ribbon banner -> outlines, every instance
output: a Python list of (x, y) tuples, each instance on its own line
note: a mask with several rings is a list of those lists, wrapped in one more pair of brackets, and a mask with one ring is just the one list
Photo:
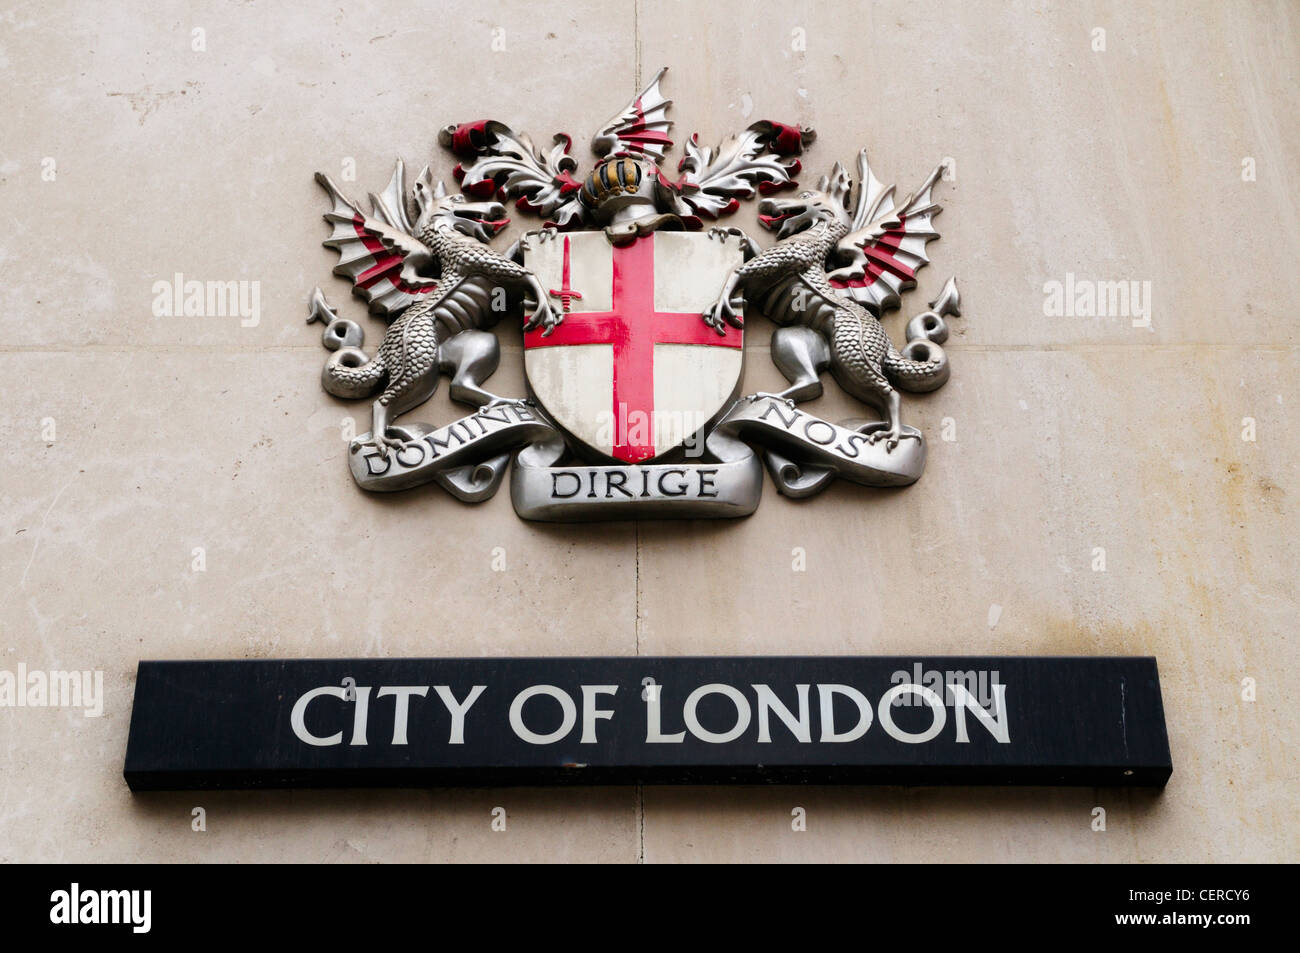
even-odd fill
[(758, 506), (762, 488), (762, 466), (752, 449), (717, 428), (706, 438), (705, 447), (712, 462), (690, 462), (632, 465), (556, 466), (566, 449), (559, 434), (519, 451), (511, 477), (511, 494), (516, 511), (521, 518), (546, 521), (741, 517), (751, 514)]
[(877, 421), (850, 421), (837, 425), (801, 411), (782, 399), (762, 396), (738, 400), (703, 441), (709, 461), (630, 465), (557, 465), (566, 450), (558, 431), (518, 452), (511, 479), (511, 496), (521, 518), (546, 521), (742, 517), (754, 512), (761, 498), (762, 466), (748, 443), (764, 448), (762, 456), (780, 493), (796, 498), (813, 496), (837, 478), (874, 487), (905, 486), (918, 480), (925, 466), (926, 448), (919, 430), (904, 426), (900, 443), (891, 450), (872, 435), (887, 425)]
[(815, 495), (837, 477), (867, 486), (901, 486), (916, 482), (924, 468), (926, 449), (919, 431), (904, 426), (902, 441), (890, 451), (883, 441), (872, 442), (872, 433), (886, 426), (880, 422), (851, 421), (837, 425), (803, 412), (780, 399), (765, 396), (738, 400), (704, 440), (705, 459), (651, 464), (558, 465), (567, 450), (562, 435), (534, 408), (521, 400), (483, 409), (438, 429), (419, 423), (389, 428), (405, 440), (400, 449), (384, 451), (368, 443), (368, 433), (353, 441), (349, 462), (354, 479), (364, 490), (394, 492), (434, 481), (463, 502), (480, 502), (493, 496), (503, 480), (513, 451), (518, 450), (511, 480), (511, 494), (516, 511), (522, 518), (545, 521), (688, 518), (731, 518), (747, 516), (757, 508), (762, 491), (762, 464), (748, 443), (762, 447), (764, 460), (780, 493), (797, 498)]
[(884, 441), (872, 442), (872, 434), (887, 427), (883, 422), (854, 420), (837, 425), (801, 411), (782, 399), (764, 396), (739, 399), (718, 424), (715, 431), (765, 447), (764, 458), (780, 493), (795, 498), (813, 496), (837, 477), (863, 485), (879, 487), (905, 486), (915, 482), (923, 472), (927, 450), (920, 431), (904, 425), (901, 440), (891, 451)]
[(402, 490), (433, 481), (464, 502), (479, 502), (494, 495), (506, 472), (511, 452), (520, 447), (555, 436), (555, 431), (522, 400), (483, 409), (438, 429), (422, 424), (390, 427), (390, 432), (400, 434), (406, 441), (399, 450), (386, 452), (366, 442), (370, 435), (362, 435), (351, 445), (349, 462), (354, 481), (363, 489), (384, 492)]

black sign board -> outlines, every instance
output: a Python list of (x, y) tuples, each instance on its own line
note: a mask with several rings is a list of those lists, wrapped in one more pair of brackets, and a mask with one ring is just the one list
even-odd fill
[(1172, 767), (1154, 658), (1008, 657), (624, 657), (620, 658), (545, 658), (142, 661), (139, 666), (124, 774), (132, 790), (329, 786), (523, 785), (641, 783), (815, 783), (1165, 785)]

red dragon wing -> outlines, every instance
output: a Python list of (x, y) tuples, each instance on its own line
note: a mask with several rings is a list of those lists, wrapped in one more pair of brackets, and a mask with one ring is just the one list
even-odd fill
[[(372, 213), (368, 217), (339, 190), (328, 176), (318, 172), (315, 179), (328, 192), (333, 204), (324, 217), (333, 227), (333, 233), (322, 243), (340, 255), (333, 272), (352, 280), (354, 294), (366, 300), (371, 311), (389, 316), (399, 313), (420, 297), (431, 293), (437, 286), (436, 280), (418, 275), (418, 269), (433, 264), (430, 249), (412, 235), (414, 228), (407, 211), (403, 163), (398, 159), (391, 181), (382, 194), (371, 193)], [(417, 180), (416, 190), (432, 191), (427, 167)]]
[(914, 286), (917, 271), (929, 263), (925, 245), (940, 235), (932, 227), (932, 218), (942, 210), (931, 201), (932, 189), (944, 170), (943, 164), (936, 167), (921, 187), (895, 207), (893, 186), (886, 187), (872, 174), (864, 149), (858, 159), (859, 182), (851, 232), (840, 241), (832, 255), (832, 262), (842, 265), (829, 272), (830, 283), (842, 294), (857, 301), (877, 315), (900, 305), (900, 293)]
[(618, 113), (604, 124), (591, 141), (592, 151), (602, 159), (617, 155), (646, 156), (658, 163), (673, 144), (667, 133), (673, 123), (667, 119), (667, 112), (672, 103), (664, 97), (660, 89), (660, 83), (667, 67), (660, 69), (643, 91)]

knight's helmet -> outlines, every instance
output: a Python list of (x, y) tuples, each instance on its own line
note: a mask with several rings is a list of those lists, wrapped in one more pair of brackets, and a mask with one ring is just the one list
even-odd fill
[(607, 224), (618, 212), (625, 212), (620, 219), (636, 219), (657, 213), (654, 191), (655, 180), (653, 174), (647, 174), (638, 161), (627, 157), (612, 157), (599, 163), (584, 180), (579, 194), (580, 200), (598, 222)]

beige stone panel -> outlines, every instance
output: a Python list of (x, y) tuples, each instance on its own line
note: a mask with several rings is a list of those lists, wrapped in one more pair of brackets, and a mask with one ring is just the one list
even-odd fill
[[(1036, 5), (977, 2), (790, 3), (764, 12), (740, 0), (700, 4), (644, 0), (639, 9), (641, 73), (669, 65), (664, 87), (674, 102), (674, 138), (680, 143), (696, 130), (707, 145), (763, 117), (813, 125), (819, 137), (805, 154), (802, 181), (815, 184), (836, 159), (850, 165), (865, 146), (879, 177), (906, 195), (946, 156), (956, 160), (955, 179), (938, 185), (940, 241), (929, 246), (933, 262), (904, 306), (909, 315), (921, 310), (951, 273), (962, 281), (966, 319), (957, 321), (958, 338), (973, 344), (1057, 346), (1071, 343), (1296, 342), (1292, 305), (1300, 293), (1295, 251), (1300, 244), (1300, 126), (1287, 120), (1299, 111), (1297, 10), (1288, 4)], [(1130, 318), (1050, 319), (1043, 314), (1044, 284), (1071, 274), (1093, 281), (1151, 281), (1151, 330), (1132, 328)], [(743, 203), (741, 211), (723, 221), (759, 235), (754, 203)], [(1092, 52), (1094, 28), (1106, 29), (1106, 52)], [(1255, 159), (1256, 181), (1242, 181), (1244, 158)], [(756, 343), (770, 332), (765, 322), (752, 322)]]
[[(0, 486), (0, 667), (104, 671), (106, 701), (100, 719), (61, 709), (11, 709), (0, 712), (0, 744), (8, 754), (0, 779), (0, 855), (9, 860), (258, 859), (331, 860), (634, 859), (636, 801), (627, 789), (566, 792), (289, 793), (130, 795), (121, 777), (136, 663), (141, 658), (358, 657), (630, 654), (634, 649), (635, 552), (632, 526), (560, 529), (518, 520), (506, 492), (479, 506), (462, 505), (433, 487), (398, 495), (364, 495), (347, 474), (343, 420), (367, 427), (368, 402), (348, 405), (321, 393), (315, 377), (326, 352), (319, 348), (276, 349), (246, 354), (210, 349), (137, 348), (61, 354), (28, 351), (0, 353), (0, 441), (6, 478)], [(523, 391), (521, 354), (513, 348), (490, 385), (512, 395)], [(412, 418), (445, 422), (466, 412), (447, 401), (444, 388)], [(489, 830), (491, 807), (504, 806), (513, 819), (506, 834)], [(208, 834), (190, 832), (190, 808), (208, 808)], [(193, 571), (196, 547), (202, 547), (205, 571)], [(55, 426), (53, 442), (41, 439), (46, 419)]]
[[(317, 339), (303, 324), (309, 292), (317, 285), (352, 318), (364, 310), (345, 280), (330, 275), (338, 256), (320, 244), (330, 233), (321, 216), (329, 204), (311, 174), (323, 170), (368, 211), (367, 193), (384, 188), (399, 155), (412, 176), (426, 163), (451, 186), (456, 159), (437, 144), (437, 130), (447, 124), (494, 117), (529, 132), (538, 148), (549, 148), (554, 133), (569, 132), (584, 174), (593, 162), (587, 143), (595, 130), (634, 93), (634, 32), (623, 22), (593, 40), (592, 27), (608, 21), (606, 3), (578, 0), (544, 11), (524, 0), (497, 0), (465, 9), (441, 3), (401, 10), (375, 1), (282, 5), (195, 3), (178, 16), (159, 16), (155, 4), (135, 0), (112, 7), (58, 0), (11, 11), (0, 34), (5, 133), (0, 149), (0, 203), (9, 213), (0, 241), (0, 341), (25, 345), (291, 345)], [(260, 281), (260, 322), (246, 329), (237, 317), (154, 317), (152, 284), (178, 273), (194, 279)], [(514, 224), (493, 243), (502, 250), (541, 219), (512, 209)], [(206, 52), (193, 51), (193, 29), (204, 29)], [(41, 179), (46, 157), (55, 160), (56, 180)]]
[[(344, 403), (320, 392), (314, 374), (326, 353), (323, 349), (292, 349), (249, 355), (165, 351), (99, 352), (78, 355), (4, 354), (6, 380), (15, 381), (20, 363), (31, 389), (5, 395), (12, 412), (2, 421), (6, 466), (0, 563), (8, 625), (19, 634), (48, 631), (51, 651), (90, 651), (98, 631), (135, 632), (145, 657), (229, 657), (233, 655), (431, 655), (617, 653), (631, 646), (630, 629), (608, 624), (621, 610), (632, 611), (634, 567), (632, 526), (565, 531), (516, 519), (506, 491), (482, 505), (462, 505), (434, 486), (399, 494), (366, 494), (351, 483), (343, 422), (364, 431), (370, 402)], [(443, 423), (469, 411), (447, 401), (445, 386), (434, 399), (405, 418)], [(509, 395), (523, 392), (518, 351), (508, 355), (490, 385)], [(190, 571), (194, 547), (205, 548), (206, 572)], [(584, 592), (603, 614), (581, 622)], [(53, 445), (40, 440), (45, 417), (58, 427)], [(502, 555), (507, 569), (493, 572), (494, 555)]]
[[(1298, 775), (1288, 750), (1299, 741), (1285, 676), (1299, 661), (1294, 637), (1297, 512), (1291, 496), (1297, 476), (1292, 417), (1300, 361), (1293, 349), (1198, 347), (956, 352), (953, 381), (932, 396), (905, 398), (904, 418), (927, 433), (931, 458), (920, 483), (898, 492), (838, 485), (812, 502), (787, 501), (770, 490), (756, 514), (740, 523), (691, 524), (684, 540), (667, 528), (641, 527), (638, 645), (641, 654), (1153, 654), (1159, 661), (1174, 764), (1174, 776), (1163, 796), (1109, 792), (741, 792), (730, 798), (695, 792), (651, 791), (646, 798), (646, 858), (946, 860), (1008, 859), (1225, 860), (1288, 859), (1300, 848), (1290, 790)], [(789, 811), (809, 799), (822, 807), (819, 836), (791, 834)], [(809, 408), (832, 420), (853, 410), (837, 392)], [(1091, 834), (1089, 812), (1097, 804), (1112, 811), (1108, 834)], [(943, 417), (954, 419), (956, 442), (938, 439)], [(1256, 703), (1240, 699), (1246, 676), (1259, 685)], [(1241, 439), (1245, 416), (1256, 420), (1257, 440)], [(807, 572), (794, 572), (795, 548), (803, 548)], [(1105, 571), (1093, 571), (1098, 547), (1105, 550)]]
[[(993, 788), (776, 786), (733, 789), (694, 787), (646, 788), (645, 863), (851, 863), (884, 864), (1055, 862), (1065, 863), (1194, 860), (1215, 848), (1203, 834), (1180, 846), (1165, 845), (1164, 851), (1145, 849), (1137, 833), (1162, 809), (1162, 798), (1151, 791), (1073, 788)], [(1107, 832), (1091, 831), (1092, 810), (1101, 805), (1107, 812)], [(806, 831), (791, 829), (794, 809), (803, 808)]]
[[(20, 778), (9, 781), (9, 795), (14, 798), (0, 856), (6, 863), (60, 860), (103, 863), (149, 862), (242, 863), (517, 863), (522, 858), (551, 863), (633, 863), (639, 859), (635, 788), (356, 790), (323, 791), (303, 790), (128, 793), (120, 773), (91, 770), (90, 761), (114, 753), (112, 747), (87, 744), (77, 733), (96, 730), (74, 728), (47, 732), (54, 742), (68, 746), (64, 759), (51, 761), (23, 758)], [(205, 809), (206, 833), (191, 829), (194, 807)], [(494, 831), (491, 827), (496, 807), (506, 811), (506, 830)], [(53, 720), (56, 711), (27, 712), (34, 721)]]

